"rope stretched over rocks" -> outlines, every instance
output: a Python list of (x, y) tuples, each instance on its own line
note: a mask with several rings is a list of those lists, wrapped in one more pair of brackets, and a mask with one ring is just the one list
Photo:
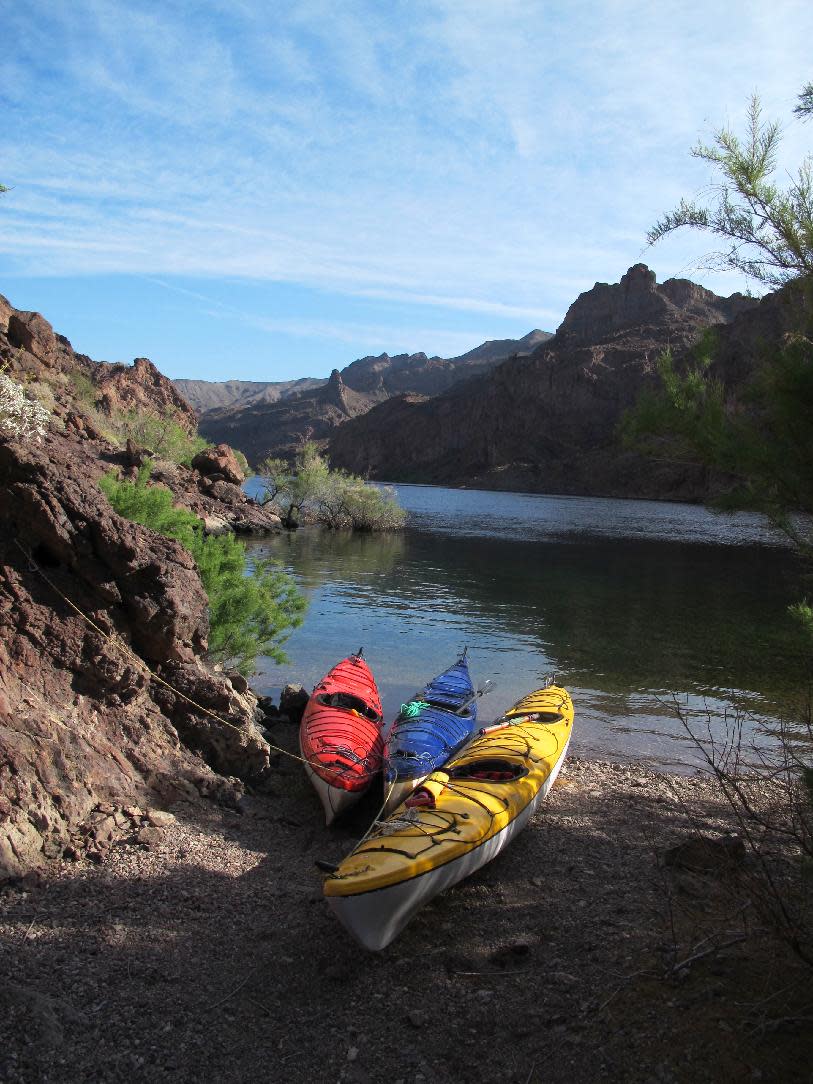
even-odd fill
[[(229, 721), (210, 709), (200, 704), (172, 685), (152, 670), (142, 658), (138, 655), (115, 633), (108, 633), (99, 626), (57, 587), (18, 540), (14, 539), (15, 544), (28, 561), (30, 570), (38, 573), (57, 595), (84, 621), (97, 633), (121, 652), (124, 657), (152, 679), (197, 710), (225, 726), (229, 727), (239, 733), (243, 733), (242, 727)], [(310, 761), (279, 746), (265, 739), (270, 749), (301, 763), (340, 775), (345, 769), (335, 769)]]

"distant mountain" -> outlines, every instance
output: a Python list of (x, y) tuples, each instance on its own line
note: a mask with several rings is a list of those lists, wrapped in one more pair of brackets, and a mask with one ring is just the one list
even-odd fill
[(484, 373), (429, 399), (407, 395), (391, 399), (333, 432), (327, 449), (331, 464), (374, 479), (473, 486), (482, 488), (575, 494), (696, 498), (702, 495), (706, 475), (686, 465), (648, 461), (619, 447), (616, 428), (625, 409), (633, 404), (641, 388), (654, 380), (654, 362), (667, 346), (678, 356), (689, 349), (704, 328), (746, 318), (758, 302), (737, 293), (726, 299), (686, 280), (672, 279), (658, 286), (654, 273), (640, 263), (630, 268), (618, 284), (598, 283), (573, 303), (555, 336), (537, 346), (530, 355), (509, 358)]
[(309, 378), (280, 382), (269, 382), (230, 380), (221, 382), (189, 379), (177, 379), (173, 381), (178, 391), (184, 398), (200, 415), (210, 410), (234, 405), (244, 406), (257, 402), (276, 402), (299, 392), (323, 385), (327, 379)]
[[(513, 354), (526, 355), (540, 343), (551, 337), (550, 333), (534, 330), (522, 338), (490, 341), (456, 358), (427, 357), (426, 353), (368, 356), (354, 361), (341, 370), (334, 370), (327, 381), (309, 381), (262, 385), (258, 383), (233, 381), (209, 385), (213, 395), (221, 395), (228, 401), (201, 412), (200, 431), (207, 439), (217, 442), (224, 441), (244, 452), (253, 465), (267, 456), (291, 456), (308, 439), (325, 443), (339, 426), (395, 396), (405, 395), (436, 396), (462, 381), (487, 371), (507, 356)], [(189, 383), (202, 384), (206, 382), (175, 381), (180, 391)], [(192, 394), (202, 395), (196, 386)]]

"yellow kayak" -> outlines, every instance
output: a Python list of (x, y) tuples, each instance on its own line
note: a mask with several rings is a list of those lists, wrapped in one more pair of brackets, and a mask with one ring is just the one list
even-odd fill
[(525, 696), (493, 724), (479, 731), (465, 748), (441, 770), (427, 777), (405, 802), (325, 878), (324, 893), (335, 915), (366, 948), (380, 951), (396, 937), (418, 909), (436, 895), (486, 864), (523, 828), (552, 785), (562, 765), (571, 736), (574, 713), (571, 699), (565, 689), (553, 684)]

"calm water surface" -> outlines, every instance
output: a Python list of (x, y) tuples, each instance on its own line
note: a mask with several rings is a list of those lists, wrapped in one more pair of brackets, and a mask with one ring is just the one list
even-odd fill
[(696, 505), (484, 492), (398, 485), (398, 498), (409, 513), (408, 529), (396, 535), (368, 536), (307, 529), (249, 544), (249, 557), (272, 556), (293, 574), (311, 601), (305, 623), (287, 642), (290, 664), (280, 667), (265, 659), (254, 687), (273, 696), (289, 680), (311, 688), (331, 665), (362, 645), (376, 677), (389, 720), (401, 704), (468, 646), (473, 681), (494, 680), (495, 689), (481, 701), (481, 719), (488, 723), (552, 672), (571, 690), (576, 708), (573, 753), (610, 759), (642, 758), (673, 767), (690, 766), (699, 760), (674, 711), (673, 698), (689, 713), (701, 737), (723, 738), (741, 717), (749, 739), (767, 740), (787, 707), (801, 668), (787, 607), (800, 595), (797, 560), (757, 516), (714, 514)]

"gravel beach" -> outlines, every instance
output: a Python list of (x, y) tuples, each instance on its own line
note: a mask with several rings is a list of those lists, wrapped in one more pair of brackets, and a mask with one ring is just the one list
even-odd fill
[(732, 878), (674, 860), (697, 832), (720, 840), (731, 826), (716, 784), (705, 775), (667, 776), (644, 766), (570, 759), (546, 802), (525, 831), (489, 866), (428, 904), (388, 949), (375, 955), (357, 947), (328, 911), (314, 859), (337, 860), (367, 828), (380, 796), (371, 794), (344, 824), (326, 830), (315, 794), (297, 763), (282, 759), (264, 793), (247, 794), (236, 811), (189, 799), (162, 811), (131, 810), (130, 827), (99, 862), (63, 860), (0, 891), (0, 1079), (11, 1084), (39, 1081), (196, 1081), (377, 1082), (419, 1084), (497, 1080), (519, 1084), (585, 1081), (810, 1081), (813, 1050), (803, 973), (783, 947), (770, 940)]

